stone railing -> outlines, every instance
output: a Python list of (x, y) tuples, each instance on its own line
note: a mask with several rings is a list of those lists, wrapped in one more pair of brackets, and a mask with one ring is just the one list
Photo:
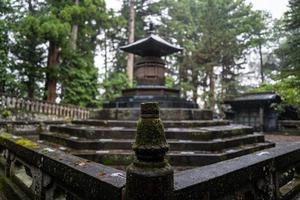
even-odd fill
[[(37, 199), (39, 200), (43, 199), (48, 200), (56, 199), (89, 200), (122, 200), (123, 190), (125, 183), (125, 172), (108, 167), (68, 154), (62, 152), (20, 137), (7, 134), (0, 135), (0, 145), (3, 156), (0, 160), (0, 177), (1, 193), (8, 199), (15, 200)], [(13, 188), (19, 188), (19, 190), (11, 189)], [(6, 190), (2, 190), (5, 185)]]
[(286, 132), (284, 131), (291, 133), (300, 133), (300, 120), (282, 120), (280, 121), (279, 122), (279, 130), (283, 132)]
[(191, 200), (201, 199), (205, 200), (222, 199), (237, 199), (241, 200), (252, 199), (272, 200), (289, 199), (300, 191), (300, 179), (299, 175), (300, 157), (300, 144), (295, 144), (274, 148), (244, 156), (237, 159), (230, 160), (207, 166), (181, 172), (175, 175), (175, 200)]
[[(96, 200), (137, 200), (140, 198), (125, 198), (126, 178), (126, 172), (109, 167), (55, 150), (41, 144), (30, 141), (20, 137), (7, 134), (0, 134), (0, 146), (3, 152), (2, 158), (0, 160), (0, 175), (5, 177), (0, 183), (13, 187), (17, 187), (21, 189), (4, 195), (14, 195), (14, 200), (33, 199), (47, 199), (51, 200), (63, 196), (67, 199)], [(276, 200), (291, 199), (291, 197), (299, 192), (300, 186), (300, 179), (298, 175), (298, 169), (300, 162), (300, 144), (296, 144), (283, 147), (275, 148), (211, 165), (180, 172), (174, 174), (174, 189), (169, 199), (167, 196), (163, 199), (180, 200), (198, 200), (233, 199), (244, 200), (251, 199)], [(154, 184), (153, 179), (150, 172), (145, 171), (144, 183), (143, 187), (148, 187), (147, 183), (152, 187), (157, 187), (157, 192), (166, 192), (163, 190), (159, 190), (161, 184)], [(135, 194), (145, 200), (155, 200), (150, 196), (151, 192), (147, 193), (143, 190), (136, 189)], [(141, 179), (142, 178), (133, 176), (133, 178)], [(173, 179), (167, 179), (171, 183)], [(5, 192), (14, 190), (5, 190)]]
[(7, 132), (16, 135), (22, 135), (26, 136), (31, 135), (36, 135), (43, 131), (44, 131), (48, 130), (49, 126), (53, 125), (64, 124), (68, 123), (70, 121), (64, 120), (34, 120), (28, 121), (24, 120), (10, 121), (4, 120), (6, 121), (0, 121), (0, 132)]
[(84, 119), (89, 118), (90, 113), (88, 109), (81, 108), (77, 106), (72, 105), (68, 105), (58, 104), (42, 101), (16, 97), (7, 95), (5, 94), (0, 94), (0, 108), (6, 109), (10, 109), (21, 110), (25, 112), (36, 113), (50, 115), (55, 115), (61, 117), (65, 117), (77, 119)]

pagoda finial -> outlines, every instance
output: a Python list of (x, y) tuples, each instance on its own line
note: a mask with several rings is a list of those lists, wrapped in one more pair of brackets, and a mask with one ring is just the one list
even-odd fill
[(149, 35), (154, 34), (154, 26), (153, 22), (150, 22), (149, 25), (149, 32), (148, 30), (149, 34)]

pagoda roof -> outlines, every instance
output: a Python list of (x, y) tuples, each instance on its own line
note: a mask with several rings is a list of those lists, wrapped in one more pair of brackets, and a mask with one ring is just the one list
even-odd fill
[(122, 50), (126, 52), (135, 54), (143, 57), (148, 56), (153, 56), (157, 57), (166, 56), (176, 52), (182, 51), (184, 49), (180, 47), (178, 47), (169, 43), (160, 37), (152, 34), (146, 38), (137, 41), (128, 45), (119, 48)]

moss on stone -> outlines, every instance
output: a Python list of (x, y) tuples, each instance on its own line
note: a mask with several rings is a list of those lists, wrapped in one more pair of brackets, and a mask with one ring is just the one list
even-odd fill
[(165, 146), (166, 144), (166, 140), (164, 132), (164, 128), (162, 123), (160, 119), (156, 119), (151, 118), (147, 119), (140, 119), (138, 122), (137, 127), (137, 131), (136, 140), (134, 146), (139, 146), (143, 145), (152, 146)]
[(13, 136), (11, 134), (7, 133), (1, 133), (0, 136), (0, 143), (6, 142), (5, 141), (5, 140), (10, 139), (12, 139)]
[(36, 143), (30, 140), (22, 138), (23, 139), (20, 139), (16, 140), (16, 144), (18, 144), (26, 147), (33, 148), (39, 148), (39, 145)]
[(6, 133), (1, 133), (0, 136), (1, 138), (6, 139), (11, 139), (12, 138), (12, 134)]
[(102, 164), (105, 165), (114, 165), (119, 164), (124, 165), (128, 165), (133, 161), (134, 157), (133, 155), (104, 155), (101, 160)]

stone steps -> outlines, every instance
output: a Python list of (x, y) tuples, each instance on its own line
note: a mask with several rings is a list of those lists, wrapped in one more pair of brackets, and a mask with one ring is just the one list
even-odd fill
[[(105, 150), (120, 149), (130, 150), (134, 141), (133, 139), (89, 139), (79, 138), (65, 134), (64, 134), (50, 132), (46, 133), (42, 133), (39, 139), (48, 141), (54, 143), (59, 144), (66, 147), (74, 149), (98, 150), (105, 149)], [(264, 135), (255, 133), (242, 136), (234, 137), (223, 139), (218, 139), (207, 141), (185, 140), (172, 139), (168, 140), (170, 146), (170, 150), (181, 151), (219, 151), (225, 148), (235, 147), (240, 145), (256, 143), (260, 142), (264, 142)]]
[[(183, 128), (201, 127), (216, 126), (229, 125), (229, 121), (225, 120), (190, 120), (172, 121), (168, 120), (163, 122), (165, 128), (174, 128), (178, 127)], [(109, 127), (119, 127), (136, 128), (137, 121), (113, 120), (103, 120), (90, 119), (86, 120), (76, 120), (72, 121), (73, 124), (82, 125), (96, 126)]]
[[(231, 137), (241, 136), (251, 134), (253, 133), (253, 129), (251, 127), (240, 125), (227, 125), (225, 126), (208, 127), (192, 128), (166, 128), (165, 131), (166, 136), (168, 139), (191, 140), (206, 140), (221, 139)], [(133, 139), (135, 136), (136, 129), (132, 128), (116, 127), (93, 127), (89, 126), (69, 125), (60, 125), (56, 126), (51, 126), (49, 131), (64, 134), (68, 134), (68, 135), (80, 138), (93, 139)]]
[[(260, 143), (245, 145), (234, 148), (229, 148), (217, 153), (208, 152), (202, 151), (171, 151), (167, 154), (167, 158), (173, 166), (202, 166), (233, 158), (247, 154), (264, 149), (274, 147), (274, 143), (263, 142), (265, 143)], [(132, 162), (134, 158), (134, 154), (132, 150), (100, 150), (96, 151), (92, 150), (78, 150), (76, 151), (74, 150), (70, 152), (75, 155), (101, 163), (105, 165), (128, 165)]]
[[(197, 166), (201, 166), (233, 158), (267, 148), (273, 147), (273, 143), (265, 142), (264, 134), (254, 133), (252, 127), (241, 125), (230, 125), (228, 121), (216, 120), (201, 120), (203, 121), (182, 120), (174, 121), (164, 121), (165, 130), (165, 134), (170, 147), (167, 157), (176, 170), (185, 169)], [(73, 154), (79, 156), (107, 165), (123, 168), (133, 161), (134, 155), (132, 148), (136, 132), (136, 121), (124, 120), (99, 120), (91, 119), (82, 121), (74, 121), (70, 124), (62, 125), (54, 125), (50, 127), (49, 132), (41, 133), (39, 139), (52, 146)]]

